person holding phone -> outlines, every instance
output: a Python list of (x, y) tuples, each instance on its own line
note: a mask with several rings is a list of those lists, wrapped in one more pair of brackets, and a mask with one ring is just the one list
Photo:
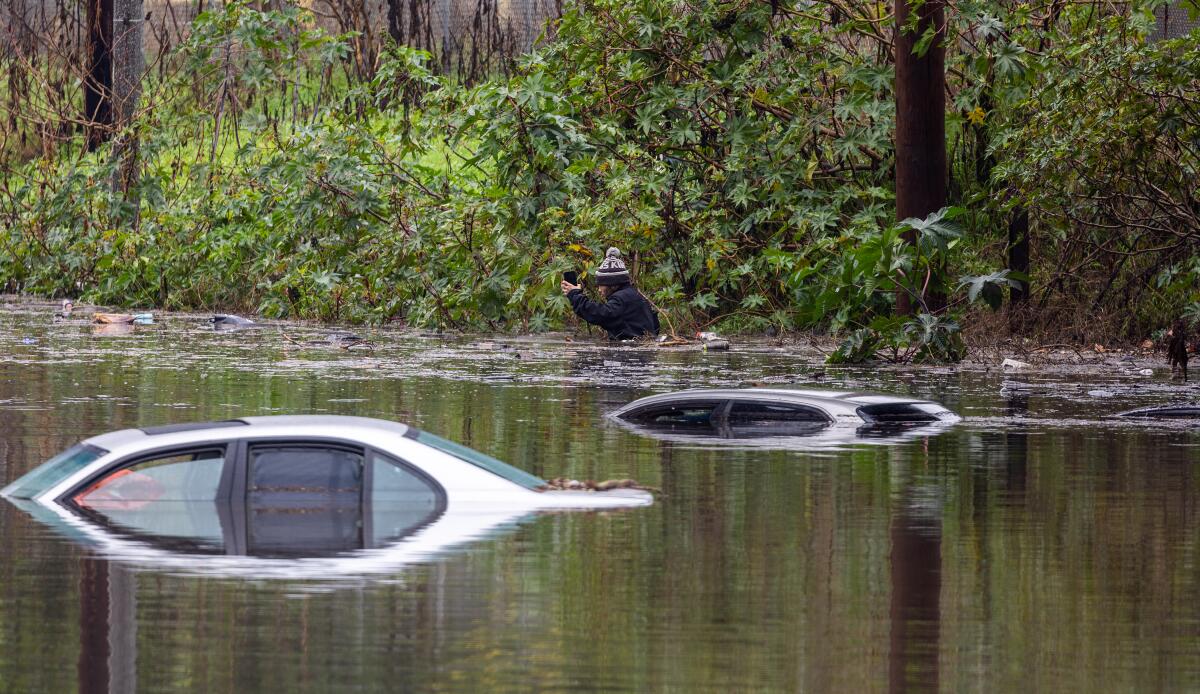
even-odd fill
[(659, 333), (660, 325), (656, 312), (649, 302), (632, 284), (630, 275), (618, 249), (614, 247), (608, 249), (604, 259), (594, 275), (603, 302), (593, 301), (585, 295), (574, 272), (565, 272), (560, 287), (569, 300), (576, 315), (588, 323), (602, 327), (607, 331), (611, 340), (626, 340)]

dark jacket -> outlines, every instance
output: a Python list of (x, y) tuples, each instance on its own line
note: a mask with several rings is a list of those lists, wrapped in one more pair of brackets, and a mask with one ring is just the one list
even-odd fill
[(587, 322), (604, 328), (608, 333), (610, 339), (619, 340), (636, 338), (646, 334), (654, 335), (659, 332), (659, 321), (656, 313), (646, 298), (631, 285), (627, 285), (610, 295), (604, 303), (593, 301), (587, 298), (581, 290), (573, 290), (567, 295), (575, 314)]

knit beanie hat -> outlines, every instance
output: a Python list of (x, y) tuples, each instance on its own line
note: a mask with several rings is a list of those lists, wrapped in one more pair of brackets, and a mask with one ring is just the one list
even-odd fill
[(631, 279), (625, 264), (618, 249), (611, 246), (607, 251), (605, 257), (596, 272), (596, 280), (598, 285), (616, 285), (630, 283)]

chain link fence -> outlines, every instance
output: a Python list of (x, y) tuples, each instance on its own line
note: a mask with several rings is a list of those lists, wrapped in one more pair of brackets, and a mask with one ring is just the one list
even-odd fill
[(1177, 0), (1175, 2), (1158, 7), (1155, 11), (1155, 27), (1151, 33), (1150, 40), (1155, 41), (1180, 38), (1189, 34), (1194, 30), (1200, 27), (1200, 3), (1193, 0)]

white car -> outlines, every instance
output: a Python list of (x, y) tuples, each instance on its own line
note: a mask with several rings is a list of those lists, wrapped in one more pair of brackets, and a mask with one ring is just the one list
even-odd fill
[(654, 502), (650, 492), (626, 487), (605, 491), (549, 490), (545, 481), (481, 453), (402, 424), (368, 418), (318, 415), (260, 417), (123, 430), (88, 438), (11, 483), (0, 494), (52, 527), (117, 559), (192, 572), (306, 578), (391, 570), (540, 511), (644, 506)]
[(655, 395), (639, 399), (612, 412), (610, 416), (630, 430), (662, 440), (688, 442), (702, 440), (759, 445), (793, 445), (807, 447), (858, 441), (882, 443), (938, 433), (960, 421), (960, 417), (936, 402), (881, 394), (845, 391), (760, 388), (739, 389), (698, 389)]

